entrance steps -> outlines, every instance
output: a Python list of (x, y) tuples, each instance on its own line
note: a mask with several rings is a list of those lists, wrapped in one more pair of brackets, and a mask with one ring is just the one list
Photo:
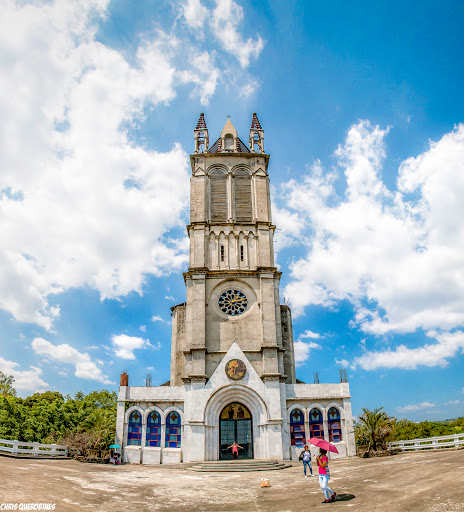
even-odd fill
[(278, 470), (292, 467), (290, 461), (264, 460), (251, 460), (239, 460), (235, 461), (231, 460), (219, 461), (205, 461), (199, 462), (185, 468), (186, 470), (202, 472), (240, 472), (261, 471)]

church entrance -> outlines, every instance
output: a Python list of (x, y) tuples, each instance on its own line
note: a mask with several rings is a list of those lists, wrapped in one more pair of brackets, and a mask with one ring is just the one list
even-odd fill
[(220, 451), (219, 456), (220, 460), (233, 460), (232, 449), (228, 448), (235, 442), (243, 448), (238, 448), (238, 459), (253, 459), (253, 453), (252, 417), (248, 409), (242, 404), (236, 402), (228, 405), (223, 409), (220, 415)]

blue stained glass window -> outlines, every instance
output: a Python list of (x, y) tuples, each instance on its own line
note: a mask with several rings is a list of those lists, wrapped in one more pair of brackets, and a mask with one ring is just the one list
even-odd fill
[(159, 447), (161, 446), (161, 419), (159, 414), (155, 411), (150, 413), (147, 419), (146, 445), (146, 446)]
[(309, 414), (309, 429), (311, 437), (323, 439), (324, 438), (324, 434), (323, 419), (321, 411), (316, 408), (312, 408)]
[(166, 421), (166, 425), (165, 446), (168, 447), (181, 448), (181, 420), (180, 416), (177, 412), (173, 411), (168, 414)]
[(329, 440), (332, 442), (337, 442), (342, 441), (341, 419), (339, 410), (335, 407), (331, 407), (328, 412), (328, 418)]
[(137, 411), (133, 411), (129, 417), (128, 434), (128, 445), (136, 445), (141, 446), (142, 430), (142, 419), (141, 414)]
[(298, 409), (294, 409), (290, 415), (290, 425), (291, 441), (291, 445), (304, 446), (306, 442), (305, 431), (304, 416), (303, 412)]

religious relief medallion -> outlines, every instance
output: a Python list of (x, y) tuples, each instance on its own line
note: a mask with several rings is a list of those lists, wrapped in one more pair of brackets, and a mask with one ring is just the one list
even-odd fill
[(236, 359), (232, 359), (226, 364), (225, 369), (226, 375), (230, 378), (234, 380), (240, 380), (245, 376), (246, 372), (246, 367), (243, 361)]
[(224, 313), (228, 315), (234, 316), (239, 315), (246, 311), (248, 303), (247, 297), (242, 291), (234, 289), (224, 291), (219, 297), (218, 303), (220, 310)]

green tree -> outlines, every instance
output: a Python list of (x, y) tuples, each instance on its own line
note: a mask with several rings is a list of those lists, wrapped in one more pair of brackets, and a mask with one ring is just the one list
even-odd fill
[(13, 376), (8, 376), (2, 372), (0, 370), (0, 395), (5, 396), (16, 396), (16, 391), (14, 387), (13, 388), (14, 378)]
[(359, 418), (355, 426), (355, 434), (359, 442), (365, 441), (368, 446), (368, 453), (372, 448), (375, 452), (379, 446), (386, 448), (386, 441), (391, 435), (394, 429), (394, 419), (389, 417), (383, 409), (383, 407), (372, 410), (362, 408), (363, 413)]

